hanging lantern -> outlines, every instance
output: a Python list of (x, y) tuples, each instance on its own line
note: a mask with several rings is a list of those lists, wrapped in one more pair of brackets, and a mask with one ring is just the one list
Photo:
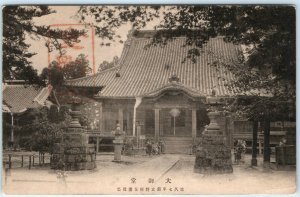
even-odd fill
[(169, 112), (172, 117), (178, 117), (180, 113), (180, 110), (175, 108), (173, 109), (171, 109), (170, 112)]
[(175, 108), (173, 109), (171, 109), (169, 113), (170, 113), (170, 114), (174, 119), (174, 130), (173, 134), (175, 137), (176, 130), (176, 126), (175, 122), (176, 124), (175, 120), (176, 122), (176, 117), (178, 117), (180, 113), (180, 110)]

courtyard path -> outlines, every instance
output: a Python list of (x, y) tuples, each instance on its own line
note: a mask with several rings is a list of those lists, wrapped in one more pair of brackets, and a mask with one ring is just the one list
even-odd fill
[(119, 163), (117, 162), (112, 162), (113, 156), (101, 156), (100, 154), (97, 164), (97, 169), (90, 171), (69, 172), (66, 181), (66, 188), (57, 177), (55, 170), (35, 169), (30, 170), (22, 169), (12, 169), (5, 182), (5, 175), (2, 183), (6, 182), (5, 189), (6, 193), (11, 194), (67, 194), (78, 193), (76, 194), (97, 193), (118, 193), (117, 189), (121, 187), (127, 187), (134, 186), (142, 187), (149, 183), (149, 179), (156, 181), (171, 169), (179, 160), (180, 156), (178, 155), (167, 155), (138, 158), (130, 157), (123, 157), (123, 161)]
[[(36, 168), (31, 170), (21, 169), (11, 170), (11, 176), (8, 176), (7, 183), (4, 187), (6, 193), (11, 194), (244, 194), (257, 193), (261, 194), (272, 193), (293, 193), (296, 187), (295, 183), (296, 175), (295, 171), (265, 171), (260, 167), (253, 169), (248, 167), (249, 163), (248, 159), (245, 164), (237, 165), (233, 165), (234, 169), (234, 173), (230, 174), (216, 175), (207, 175), (197, 174), (193, 172), (194, 156), (184, 155), (166, 155), (149, 157), (145, 156), (129, 157), (123, 156), (123, 162), (119, 163), (112, 162), (113, 155), (104, 156), (100, 155), (97, 160), (97, 169), (90, 171), (86, 171), (70, 172), (66, 180), (66, 184), (62, 184), (62, 182), (57, 179), (55, 171), (47, 169), (40, 169)], [(258, 165), (261, 166), (261, 159)]]

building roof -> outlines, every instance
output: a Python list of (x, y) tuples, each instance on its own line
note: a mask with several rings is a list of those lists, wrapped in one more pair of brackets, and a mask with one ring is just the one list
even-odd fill
[[(193, 91), (197, 91), (202, 95), (210, 95), (213, 89), (217, 96), (232, 96), (233, 92), (227, 89), (225, 84), (234, 79), (233, 75), (223, 67), (216, 68), (215, 66), (212, 66), (216, 60), (221, 58), (226, 61), (236, 60), (241, 51), (241, 47), (224, 41), (222, 37), (211, 38), (203, 47), (200, 52), (200, 56), (196, 57), (196, 62), (194, 63), (189, 59), (182, 61), (186, 58), (189, 49), (192, 49), (192, 46), (184, 46), (186, 43), (186, 37), (177, 37), (164, 46), (152, 46), (145, 48), (151, 41), (151, 38), (143, 36), (132, 36), (125, 44), (118, 66), (101, 72), (91, 76), (68, 81), (66, 85), (76, 87), (105, 87), (95, 96), (102, 98), (129, 98), (146, 95), (156, 90), (161, 89), (170, 83), (169, 78), (172, 76), (177, 76), (179, 80), (178, 84)], [(121, 77), (116, 77), (117, 72)]]
[(45, 87), (37, 87), (30, 85), (23, 85), (17, 84), (19, 85), (4, 85), (3, 88), (3, 107), (2, 111), (5, 112), (19, 113), (23, 112), (29, 108), (34, 108), (44, 106), (46, 105), (46, 101), (51, 92), (52, 88), (51, 86)]

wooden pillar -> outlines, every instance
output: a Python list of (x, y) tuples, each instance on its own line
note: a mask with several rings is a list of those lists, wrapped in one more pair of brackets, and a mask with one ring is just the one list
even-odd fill
[(99, 118), (100, 128), (100, 132), (104, 132), (104, 121), (103, 108), (103, 104), (101, 103), (99, 103)]
[(99, 137), (96, 137), (96, 152), (100, 151), (99, 150)]
[(266, 114), (264, 118), (264, 146), (263, 144), (264, 154), (263, 159), (264, 163), (264, 167), (269, 167), (270, 163), (270, 118), (269, 114)]
[(196, 112), (197, 110), (196, 109), (192, 109), (192, 138), (195, 139), (197, 134), (197, 117)]
[(10, 140), (13, 147), (14, 144), (14, 120), (13, 113), (11, 113), (11, 139)]
[(251, 165), (253, 166), (257, 166), (257, 142), (258, 126), (258, 121), (253, 121), (253, 132), (252, 147), (252, 156)]
[(232, 142), (232, 138), (231, 125), (231, 118), (230, 116), (226, 116), (225, 122), (225, 126), (226, 132), (225, 131), (226, 135), (226, 138), (227, 146), (231, 147)]
[(8, 161), (9, 169), (13, 168), (12, 167), (12, 160), (11, 159), (12, 155), (11, 154), (7, 155), (9, 156), (9, 163)]
[(155, 139), (158, 139), (159, 137), (159, 115), (160, 109), (154, 109), (155, 111)]
[(121, 131), (123, 131), (123, 109), (121, 108), (119, 108), (118, 117), (118, 119), (120, 126)]
[(258, 142), (259, 148), (259, 153), (261, 156), (262, 152), (262, 143), (260, 138), (259, 140), (259, 144)]
[(129, 110), (126, 110), (126, 113), (125, 113), (127, 125), (126, 131), (126, 135), (129, 135), (130, 130), (131, 131), (130, 127), (131, 129), (130, 125), (130, 121)]
[(29, 155), (29, 169), (31, 169), (31, 155)]

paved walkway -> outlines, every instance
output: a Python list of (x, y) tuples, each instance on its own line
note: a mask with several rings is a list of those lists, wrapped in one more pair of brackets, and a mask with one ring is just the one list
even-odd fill
[(290, 193), (295, 191), (295, 171), (271, 171), (265, 172), (260, 167), (253, 169), (248, 167), (247, 161), (244, 165), (234, 165), (234, 173), (230, 174), (205, 176), (201, 174), (197, 174), (193, 172), (194, 156), (184, 155), (166, 155), (150, 157), (123, 157), (124, 162), (118, 163), (112, 162), (113, 156), (98, 156), (97, 169), (92, 171), (84, 171), (70, 172), (64, 185), (57, 177), (55, 171), (47, 169), (35, 169), (31, 170), (23, 169), (12, 170), (11, 174), (8, 178), (5, 188), (6, 193), (11, 194), (235, 194), (264, 193)]
[[(124, 187), (137, 186), (141, 187), (149, 183), (149, 179), (156, 181), (160, 178), (179, 161), (180, 155), (167, 155), (139, 158), (125, 157), (123, 162), (118, 163), (112, 162), (113, 155), (109, 156), (99, 156), (97, 169), (92, 171), (87, 171), (69, 172), (69, 173), (66, 179), (66, 183), (67, 187), (64, 187), (60, 180), (58, 179), (55, 171), (47, 169), (34, 169), (30, 170), (24, 169), (12, 169), (9, 176), (7, 176), (7, 180), (5, 181), (5, 175), (3, 182), (6, 182), (5, 189), (6, 193), (21, 194), (45, 194), (78, 193), (80, 194), (89, 192), (94, 193), (117, 193), (119, 187)], [(135, 164), (132, 160), (137, 161)]]

